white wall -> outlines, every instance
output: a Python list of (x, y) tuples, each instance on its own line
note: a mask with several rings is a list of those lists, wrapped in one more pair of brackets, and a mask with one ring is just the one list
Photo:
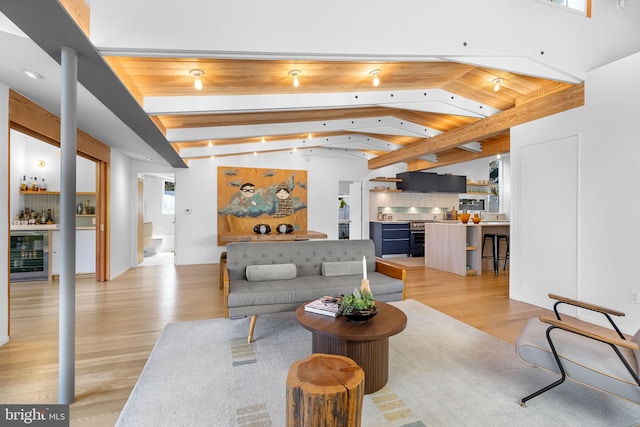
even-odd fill
[(457, 164), (435, 168), (430, 169), (426, 172), (441, 173), (439, 174), (450, 173), (456, 175), (463, 175), (475, 182), (482, 180), (489, 180), (490, 163), (497, 158), (493, 156), (487, 158), (479, 159)]
[[(339, 181), (367, 181), (376, 173), (368, 170), (366, 160), (359, 158), (350, 159), (295, 155), (279, 153), (261, 155), (256, 157), (246, 156), (235, 158), (204, 159), (190, 162), (188, 169), (176, 169), (176, 212), (175, 235), (176, 264), (217, 263), (224, 247), (217, 247), (217, 166), (229, 166), (307, 170), (308, 190), (307, 211), (308, 229), (326, 233), (329, 239), (338, 239), (338, 216), (337, 201)], [(186, 208), (190, 210), (190, 214), (185, 213)], [(368, 222), (367, 212), (364, 221)]]
[(111, 205), (110, 214), (110, 278), (112, 279), (119, 276), (136, 265), (137, 247), (137, 229), (136, 214), (137, 206), (136, 202), (137, 186), (136, 175), (131, 172), (131, 159), (112, 148), (110, 162), (110, 201)]
[[(627, 315), (618, 322), (626, 332), (635, 332), (640, 324), (640, 306), (630, 302), (630, 290), (640, 290), (637, 273), (639, 231), (635, 226), (635, 216), (640, 210), (640, 198), (636, 197), (638, 184), (637, 161), (640, 156), (640, 146), (637, 142), (637, 125), (640, 121), (640, 110), (637, 106), (640, 90), (636, 77), (640, 72), (640, 54), (636, 54), (590, 72), (586, 81), (585, 106), (511, 129), (512, 205), (511, 298), (550, 308), (552, 303), (547, 293), (559, 293), (623, 311)], [(547, 160), (539, 165), (540, 176), (548, 174), (557, 178), (556, 185), (545, 179), (531, 180), (524, 177), (528, 151), (533, 147)], [(546, 233), (549, 239), (534, 246), (524, 238), (523, 227), (535, 227), (538, 233)], [(539, 209), (522, 210), (523, 206), (532, 206), (530, 198), (537, 194)], [(599, 323), (603, 320), (587, 312), (577, 314), (590, 321)], [(557, 263), (544, 262), (549, 251), (555, 256), (566, 261)], [(556, 204), (553, 212), (544, 202), (549, 200)], [(565, 150), (567, 143), (575, 145), (575, 152)], [(530, 275), (538, 271), (538, 280), (532, 283)], [(562, 200), (553, 200), (559, 192), (567, 196)], [(557, 162), (556, 157), (563, 157), (564, 163)], [(575, 216), (566, 218), (574, 210)]]
[[(60, 148), (15, 130), (11, 128), (10, 132), (11, 144), (10, 151), (11, 165), (10, 188), (11, 207), (10, 218), (14, 218), (24, 206), (24, 201), (19, 188), (20, 180), (24, 175), (27, 179), (27, 183), (31, 182), (31, 177), (36, 177), (39, 184), (44, 177), (48, 191), (60, 192), (61, 167)], [(81, 156), (76, 156), (76, 192), (96, 192), (96, 163)], [(44, 160), (46, 166), (42, 167), (36, 166), (39, 160)]]
[[(28, 182), (30, 182), (30, 177), (36, 177), (39, 184), (45, 179), (48, 191), (60, 191), (60, 180), (61, 176), (60, 169), (61, 162), (60, 157), (60, 149), (57, 147), (15, 130), (11, 129), (10, 133), (11, 141), (11, 176), (12, 190), (18, 194), (20, 178), (25, 174)], [(78, 156), (76, 168), (76, 192), (96, 192), (96, 171), (95, 162), (82, 157)], [(46, 166), (42, 167), (36, 166), (39, 160), (44, 160)]]
[[(0, 209), (0, 224), (6, 225), (0, 233), (0, 265), (4, 267), (4, 273), (0, 275), (0, 345), (5, 344), (9, 338), (9, 299), (8, 289), (9, 285), (8, 281), (9, 277), (9, 255), (7, 249), (9, 246), (9, 225), (8, 209)], [(7, 86), (0, 84), (0, 170), (6, 171), (3, 178), (8, 180), (9, 163), (8, 128), (8, 109), (9, 89)], [(0, 185), (0, 204), (9, 206), (10, 199), (7, 185)]]

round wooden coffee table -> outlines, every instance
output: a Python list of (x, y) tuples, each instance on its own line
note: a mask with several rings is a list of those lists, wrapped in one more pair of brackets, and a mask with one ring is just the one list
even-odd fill
[(389, 348), (389, 337), (399, 333), (405, 329), (407, 322), (407, 317), (402, 311), (392, 305), (376, 301), (376, 306), (379, 310), (376, 316), (364, 323), (353, 323), (343, 316), (339, 316), (335, 318), (305, 311), (303, 303), (296, 311), (296, 316), (301, 325), (306, 329), (312, 332), (312, 353), (320, 353), (340, 355), (348, 357), (355, 361), (363, 370), (365, 374), (365, 394), (373, 393), (385, 386), (388, 380)]

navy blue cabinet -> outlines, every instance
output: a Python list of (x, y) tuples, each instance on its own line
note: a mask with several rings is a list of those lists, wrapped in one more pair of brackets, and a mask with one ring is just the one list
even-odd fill
[(408, 222), (404, 223), (396, 222), (391, 223), (379, 222), (370, 222), (370, 236), (374, 243), (376, 257), (382, 257), (386, 255), (408, 255), (410, 246), (410, 227)]

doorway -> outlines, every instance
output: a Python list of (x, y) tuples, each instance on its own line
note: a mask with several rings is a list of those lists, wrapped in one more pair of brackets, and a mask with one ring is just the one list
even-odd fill
[(363, 231), (363, 208), (364, 204), (363, 195), (363, 183), (359, 181), (355, 182), (351, 181), (338, 181), (338, 235), (339, 239), (362, 239), (366, 235)]
[(174, 235), (175, 215), (175, 174), (167, 173), (138, 173), (138, 224), (139, 230), (138, 237), (139, 243), (138, 266), (159, 265), (175, 265)]
[[(43, 251), (44, 263), (47, 267), (40, 279), (45, 281), (56, 279), (60, 273), (60, 235), (59, 231), (60, 217), (60, 192), (61, 178), (60, 149), (56, 146), (11, 128), (10, 135), (11, 172), (9, 185), (10, 191), (10, 201), (11, 235), (24, 231), (32, 232), (37, 227), (43, 228), (41, 232), (47, 235), (47, 242)], [(98, 213), (97, 184), (97, 162), (77, 155), (76, 166), (76, 274), (96, 276), (97, 267), (97, 235), (96, 230)], [(13, 251), (12, 273), (21, 269), (14, 268), (13, 263), (28, 263), (29, 259), (25, 260), (17, 259), (23, 256), (33, 257), (28, 250), (25, 256)], [(14, 281), (13, 273), (10, 277), (10, 284)]]

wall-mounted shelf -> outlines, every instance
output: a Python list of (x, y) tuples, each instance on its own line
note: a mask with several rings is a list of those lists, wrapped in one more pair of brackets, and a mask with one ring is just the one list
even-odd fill
[(465, 184), (468, 186), (490, 186), (499, 185), (496, 183), (485, 183), (471, 182), (469, 181)]
[[(34, 191), (28, 190), (24, 191), (22, 190), (21, 189), (20, 194), (29, 195), (60, 195), (60, 191)], [(77, 192), (76, 195), (79, 196), (91, 196), (97, 194), (94, 192)]]
[(402, 182), (402, 179), (398, 178), (389, 178), (381, 177), (378, 177), (370, 179), (370, 181), (375, 182), (394, 182), (392, 183)]
[(392, 188), (374, 188), (369, 191), (374, 192), (401, 192), (403, 191), (398, 189)]
[[(398, 178), (377, 177), (375, 178), (370, 179), (370, 182), (376, 182), (397, 183), (402, 182), (402, 179)], [(392, 187), (375, 187), (369, 190), (372, 192), (403, 192), (401, 191), (403, 190)]]

